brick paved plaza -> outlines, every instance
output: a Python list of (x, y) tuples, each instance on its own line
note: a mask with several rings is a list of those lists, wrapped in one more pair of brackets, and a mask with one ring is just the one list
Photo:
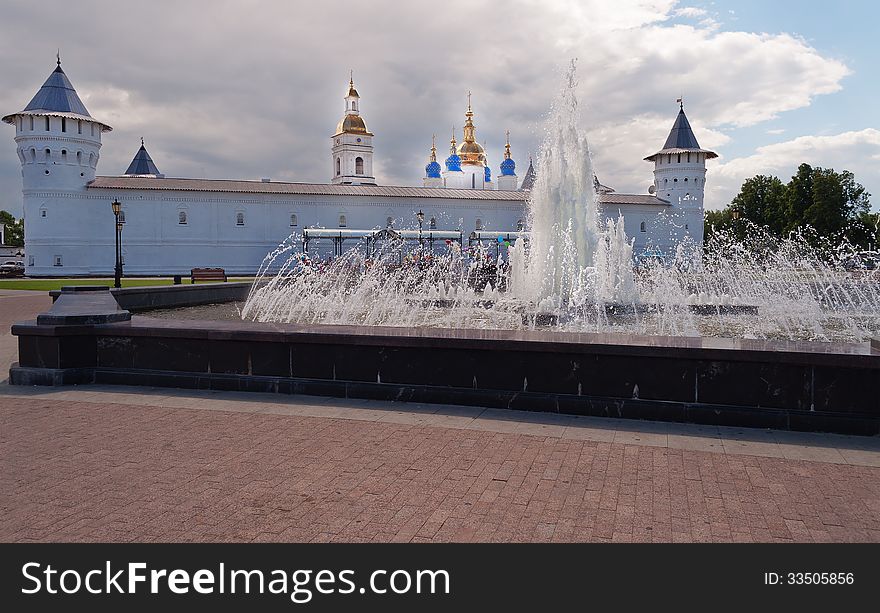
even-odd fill
[[(433, 405), (91, 386), (49, 389), (11, 387), (0, 382), (0, 541), (847, 541), (880, 541), (880, 443), (878, 439), (582, 418)], [(16, 353), (8, 325), (46, 309), (49, 302), (44, 293), (0, 292), (0, 356), (4, 373)]]

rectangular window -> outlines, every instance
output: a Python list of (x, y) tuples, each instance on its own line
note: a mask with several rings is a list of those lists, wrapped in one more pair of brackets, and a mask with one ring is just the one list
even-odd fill
[(80, 120), (79, 119), (77, 123), (78, 125), (78, 134), (82, 134), (82, 121)]
[(41, 209), (40, 213), (42, 218), (46, 218), (47, 216), (47, 210), (45, 209)]
[(62, 256), (60, 255), (55, 255), (54, 258), (54, 266), (59, 267), (63, 265), (62, 262)]
[(45, 119), (45, 129), (46, 131), (50, 131), (50, 118), (47, 116)]
[(61, 130), (62, 132), (66, 132), (66, 119), (67, 118), (63, 117), (61, 119)]

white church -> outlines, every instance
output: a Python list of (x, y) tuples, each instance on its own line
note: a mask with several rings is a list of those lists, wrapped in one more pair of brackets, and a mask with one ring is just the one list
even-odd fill
[[(26, 272), (27, 276), (105, 276), (113, 273), (115, 258), (114, 218), (109, 203), (121, 202), (122, 246), (126, 276), (187, 274), (194, 267), (222, 267), (230, 274), (254, 274), (266, 255), (291, 235), (358, 235), (354, 230), (411, 229), (422, 223), (424, 235), (475, 237), (490, 239), (524, 230), (527, 199), (536, 174), (531, 162), (521, 181), (517, 175), (508, 137), (499, 174), (494, 178), (483, 147), (478, 143), (469, 96), (461, 143), (452, 136), (450, 154), (441, 168), (434, 145), (420, 187), (378, 186), (373, 175), (374, 138), (361, 114), (359, 95), (351, 79), (345, 99), (345, 112), (331, 139), (332, 180), (325, 184), (283, 182), (268, 180), (215, 180), (165, 177), (142, 144), (124, 174), (96, 176), (103, 135), (113, 128), (90, 115), (61, 66), (61, 61), (25, 108), (2, 119), (15, 127), (15, 140), (22, 169)], [(596, 181), (601, 211), (608, 219), (624, 215), (626, 234), (634, 240), (634, 253), (672, 251), (685, 236), (702, 242), (706, 162), (717, 154), (700, 148), (682, 108), (662, 149), (644, 159), (654, 162), (654, 181), (646, 194), (620, 194)], [(331, 253), (329, 239), (300, 243), (320, 255)]]

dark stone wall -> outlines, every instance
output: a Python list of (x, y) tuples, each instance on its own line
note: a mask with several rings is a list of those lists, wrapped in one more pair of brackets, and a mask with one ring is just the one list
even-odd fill
[(285, 325), (244, 322), (190, 322), (133, 317), (131, 322), (89, 326), (51, 326), (28, 323), (12, 327), (20, 342), (20, 362), (10, 372), (13, 384), (53, 384), (96, 382), (410, 400), (591, 415), (869, 434), (880, 433), (880, 356), (866, 343), (857, 345), (566, 333), (557, 332), (454, 330)]
[[(228, 283), (215, 283), (157, 286), (110, 289), (111, 293), (121, 308), (133, 312), (138, 312), (153, 309), (160, 309), (239, 301), (246, 300), (252, 285), (248, 282), (232, 282)], [(54, 302), (61, 294), (61, 290), (53, 290), (49, 292)]]

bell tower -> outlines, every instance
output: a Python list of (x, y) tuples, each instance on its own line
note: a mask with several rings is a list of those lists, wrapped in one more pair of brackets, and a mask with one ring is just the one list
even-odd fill
[(348, 92), (345, 98), (345, 116), (341, 119), (331, 140), (332, 168), (332, 184), (366, 184), (375, 185), (376, 181), (373, 175), (373, 135), (368, 129), (360, 113), (360, 97), (354, 85), (352, 75), (350, 79)]

